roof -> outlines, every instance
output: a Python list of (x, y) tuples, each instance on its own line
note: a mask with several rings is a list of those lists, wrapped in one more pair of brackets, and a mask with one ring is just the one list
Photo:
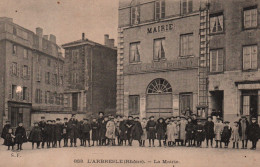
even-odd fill
[(84, 45), (99, 46), (100, 46), (116, 50), (116, 47), (114, 48), (109, 47), (105, 45), (92, 41), (86, 38), (85, 40), (77, 40), (72, 42), (66, 43), (60, 46), (63, 46), (61, 47), (65, 49), (66, 48), (77, 46)]

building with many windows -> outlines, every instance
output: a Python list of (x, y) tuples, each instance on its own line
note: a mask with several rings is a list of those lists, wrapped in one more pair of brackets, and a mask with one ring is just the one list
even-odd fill
[(52, 34), (48, 39), (48, 35), (43, 36), (43, 32), (41, 28), (37, 28), (35, 33), (16, 24), (15, 24), (11, 18), (1, 17), (0, 20), (0, 94), (0, 129), (2, 128), (3, 124), (6, 120), (10, 120), (12, 126), (17, 126), (18, 122), (22, 121), (27, 129), (35, 120), (38, 121), (43, 116), (47, 117), (47, 119), (51, 119), (52, 117), (50, 113), (61, 111), (63, 100), (63, 65), (64, 61), (59, 52), (59, 47), (56, 43), (56, 37)]
[(82, 39), (61, 45), (65, 50), (65, 77), (64, 84), (65, 88), (64, 93), (64, 111), (71, 111), (74, 113), (81, 114), (89, 116), (97, 116), (98, 112), (102, 111), (108, 114), (108, 113), (115, 114), (116, 104), (116, 55), (117, 57), (116, 49), (114, 46), (114, 39), (109, 39), (109, 35), (105, 35), (105, 45), (100, 44), (92, 41), (85, 38), (85, 34), (82, 32)]
[(200, 25), (201, 18), (200, 7), (200, 2), (193, 0), (181, 0), (177, 1), (165, 0), (119, 0), (119, 7), (118, 49), (117, 68), (117, 113), (124, 115), (137, 115), (143, 117), (148, 117), (152, 115), (156, 117), (166, 117), (174, 115), (189, 115), (190, 111), (197, 114), (202, 118), (206, 118), (206, 110), (197, 110), (202, 101), (199, 97), (201, 92), (205, 94), (205, 90), (201, 90), (198, 86), (199, 80), (199, 60), (201, 48)]
[(221, 111), (225, 120), (236, 120), (238, 116), (245, 115), (250, 118), (253, 116), (259, 119), (260, 113), (260, 79), (259, 65), (260, 61), (258, 52), (260, 44), (260, 40), (259, 36), (260, 32), (259, 27), (259, 10), (260, 0), (231, 0), (227, 1), (221, 0), (210, 0), (209, 3), (210, 30), (209, 47), (210, 51), (208, 77), (209, 83), (208, 87), (209, 91), (209, 110), (215, 109)]

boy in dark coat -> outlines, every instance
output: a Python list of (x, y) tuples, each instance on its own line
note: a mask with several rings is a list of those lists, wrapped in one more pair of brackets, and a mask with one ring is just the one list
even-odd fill
[(93, 143), (92, 146), (94, 146), (94, 142), (96, 141), (96, 145), (98, 145), (98, 133), (99, 125), (96, 119), (97, 118), (93, 118), (91, 125), (92, 133), (92, 139)]
[(241, 120), (240, 118), (238, 125), (239, 125), (239, 135), (241, 139), (242, 143), (242, 149), (247, 149), (248, 139), (248, 129), (249, 123), (246, 117), (247, 116), (241, 116)]
[(99, 134), (99, 138), (101, 141), (101, 146), (106, 145), (106, 135), (105, 137), (106, 133), (106, 126), (107, 122), (105, 122), (105, 119), (103, 119), (100, 125)]
[(11, 127), (10, 121), (6, 121), (6, 123), (2, 131), (1, 138), (2, 138), (4, 139), (4, 143), (3, 143), (5, 146), (5, 139), (6, 135)]
[(99, 145), (102, 145), (101, 133), (101, 129), (100, 129), (102, 122), (104, 119), (104, 112), (99, 112), (99, 117), (97, 121), (98, 123), (99, 128), (98, 131), (98, 137)]
[(45, 127), (46, 135), (47, 148), (50, 148), (51, 147), (52, 137), (52, 124), (51, 126), (52, 122), (51, 120), (48, 120)]
[(56, 148), (57, 139), (56, 136), (56, 121), (54, 120), (52, 120), (52, 125), (51, 123), (52, 127), (51, 125), (52, 131), (52, 139), (51, 137), (52, 141), (52, 147), (55, 148)]
[(256, 146), (259, 138), (260, 138), (260, 128), (258, 122), (257, 124), (256, 118), (253, 117), (252, 119), (252, 123), (248, 126), (248, 139), (252, 141), (252, 146), (251, 150), (256, 150)]
[(74, 147), (78, 147), (77, 146), (78, 130), (79, 125), (78, 121), (75, 117), (75, 114), (72, 114), (72, 118), (69, 120), (68, 125), (69, 130), (70, 144), (71, 144), (70, 147), (73, 147), (72, 143), (73, 144), (74, 142)]
[(230, 140), (232, 129), (229, 125), (230, 122), (229, 121), (225, 121), (224, 124), (223, 130), (221, 136), (221, 141), (224, 142), (225, 146), (225, 148), (229, 148), (228, 147)]
[(127, 117), (123, 117), (123, 118), (122, 122), (121, 120), (119, 126), (120, 140), (120, 144), (122, 147), (124, 141), (125, 145), (126, 145), (127, 135), (127, 129), (126, 125)]
[(197, 147), (202, 147), (201, 145), (202, 143), (205, 139), (205, 135), (204, 126), (202, 124), (201, 120), (198, 120), (197, 123), (197, 125), (195, 129), (195, 138), (197, 142)]
[(12, 147), (12, 151), (14, 149), (15, 141), (15, 136), (13, 135), (13, 131), (10, 127), (7, 131), (6, 135), (4, 136), (5, 140), (5, 145), (8, 146), (8, 150), (10, 150), (10, 145)]
[(32, 149), (34, 149), (34, 143), (38, 144), (37, 145), (37, 149), (40, 149), (40, 142), (42, 141), (41, 130), (39, 126), (38, 127), (38, 122), (36, 122), (35, 121), (34, 126), (30, 133), (29, 137), (29, 141), (32, 142)]
[(44, 148), (45, 144), (46, 141), (47, 143), (47, 136), (45, 126), (46, 126), (45, 117), (43, 117), (45, 116), (41, 117), (41, 121), (39, 123), (39, 127), (41, 128), (42, 134), (42, 148)]
[(185, 128), (186, 134), (186, 139), (188, 143), (188, 147), (192, 146), (192, 141), (194, 134), (194, 124), (192, 123), (192, 119), (190, 118), (188, 118), (188, 123)]
[[(192, 122), (195, 127), (197, 126), (197, 122), (198, 122), (196, 114), (192, 114)], [(197, 145), (196, 144), (196, 140), (195, 137), (196, 139), (195, 132), (192, 137), (193, 142), (193, 146)]]
[(88, 119), (84, 118), (83, 121), (83, 123), (81, 127), (82, 127), (81, 132), (82, 130), (82, 134), (83, 146), (86, 147), (86, 141), (88, 141), (88, 145), (90, 148), (90, 136), (91, 126), (89, 122), (88, 124)]
[(131, 134), (132, 133), (132, 135), (131, 135), (133, 140), (138, 140), (140, 148), (142, 146), (141, 137), (143, 133), (143, 130), (140, 122), (139, 121), (139, 117), (135, 117), (133, 126)]
[(80, 140), (80, 146), (84, 146), (83, 141), (83, 131), (82, 133), (83, 124), (85, 117), (83, 120), (79, 121), (79, 124), (78, 133), (79, 131), (78, 136)]
[(214, 122), (212, 121), (212, 117), (210, 116), (208, 116), (208, 119), (204, 126), (206, 141), (207, 146), (206, 146), (208, 149), (209, 139), (210, 141), (211, 147), (213, 147), (213, 138), (215, 137), (214, 132)]
[(17, 150), (22, 150), (22, 144), (27, 141), (26, 132), (25, 127), (24, 129), (23, 124), (21, 121), (16, 129), (15, 133), (16, 139), (15, 137), (16, 141), (16, 142), (18, 146)]
[(132, 139), (133, 141), (131, 134), (134, 123), (133, 117), (132, 116), (128, 116), (128, 120), (126, 121), (127, 133), (128, 145), (131, 146), (132, 146)]
[(156, 122), (154, 120), (154, 116), (152, 116), (149, 118), (149, 122), (148, 120), (146, 128), (147, 132), (147, 137), (149, 140), (149, 147), (151, 147), (151, 140), (154, 148), (155, 147), (154, 145), (154, 141), (156, 138)]
[(165, 122), (163, 118), (159, 118), (157, 123), (156, 126), (157, 138), (159, 142), (159, 147), (163, 146), (161, 144), (161, 140), (164, 140), (166, 131)]
[(63, 126), (61, 122), (60, 123), (60, 118), (58, 118), (56, 119), (55, 132), (56, 139), (55, 143), (55, 147), (57, 147), (57, 141), (59, 143), (59, 147), (61, 147), (62, 132), (62, 126)]
[(64, 147), (68, 147), (68, 132), (69, 134), (68, 129), (68, 121), (67, 123), (68, 119), (69, 118), (64, 118), (64, 122), (62, 126), (62, 137), (64, 141)]

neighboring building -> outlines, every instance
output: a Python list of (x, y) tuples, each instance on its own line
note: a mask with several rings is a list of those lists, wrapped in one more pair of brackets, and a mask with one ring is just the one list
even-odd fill
[[(166, 117), (174, 115), (189, 115), (187, 109), (203, 118), (207, 116), (205, 98), (202, 93), (207, 94), (206, 89), (202, 89), (198, 86), (199, 80), (199, 69), (201, 45), (200, 26), (201, 17), (200, 6), (200, 2), (193, 0), (182, 0), (178, 1), (164, 0), (119, 0), (119, 13), (117, 75), (117, 113), (124, 115), (137, 115), (143, 117), (148, 117), (152, 115), (156, 117)], [(200, 107), (205, 108), (201, 111)]]
[(240, 115), (245, 115), (250, 118), (253, 116), (257, 117), (260, 122), (260, 74), (259, 70), (260, 64), (259, 52), (260, 48), (259, 12), (260, 0), (231, 0), (227, 1), (221, 0), (209, 0), (210, 32), (210, 39), (209, 44), (210, 48), (209, 79), (209, 110), (215, 109), (221, 111), (225, 119), (230, 121), (237, 120)]
[(84, 114), (88, 116), (97, 116), (97, 112), (103, 111), (107, 113), (115, 114), (116, 106), (116, 60), (117, 52), (114, 46), (114, 39), (109, 39), (109, 35), (105, 35), (105, 46), (98, 43), (85, 39), (85, 33), (82, 34), (82, 39), (62, 45), (65, 50), (65, 63), (64, 67), (65, 73), (65, 78), (64, 82), (65, 86), (64, 99), (64, 110), (79, 114)]
[[(21, 120), (26, 128), (30, 127), (32, 122), (40, 120), (40, 116), (46, 116), (48, 120), (50, 118), (48, 113), (62, 110), (56, 108), (57, 106), (62, 107), (62, 101), (58, 103), (56, 99), (54, 104), (50, 104), (42, 105), (45, 103), (46, 91), (55, 92), (62, 98), (62, 94), (63, 90), (62, 85), (54, 85), (52, 80), (50, 84), (45, 84), (47, 78), (44, 78), (45, 72), (51, 72), (49, 79), (54, 77), (57, 73), (57, 77), (63, 76), (63, 71), (59, 67), (57, 72), (54, 65), (62, 68), (63, 60), (59, 52), (59, 47), (56, 43), (55, 36), (50, 35), (50, 41), (46, 35), (43, 39), (42, 36), (42, 29), (38, 28), (36, 34), (29, 30), (15, 24), (11, 18), (1, 17), (0, 20), (0, 84), (0, 129), (1, 129), (6, 120), (10, 119), (12, 126), (17, 126)], [(47, 64), (48, 60), (52, 61), (52, 66), (49, 68)], [(54, 96), (49, 95), (48, 99)]]

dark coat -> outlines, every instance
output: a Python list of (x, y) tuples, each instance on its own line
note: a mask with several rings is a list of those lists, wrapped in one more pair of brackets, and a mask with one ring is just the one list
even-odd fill
[(69, 135), (70, 139), (74, 139), (79, 137), (78, 131), (79, 127), (79, 123), (77, 119), (70, 119), (68, 123), (69, 133)]
[(147, 131), (147, 138), (150, 139), (156, 139), (156, 122), (151, 120), (150, 119), (147, 123), (146, 129)]
[(230, 140), (232, 130), (233, 129), (228, 126), (224, 126), (221, 136), (221, 141), (224, 142), (229, 142)]
[(8, 131), (11, 127), (11, 125), (10, 124), (6, 124), (3, 129), (2, 131), (1, 138), (5, 139), (6, 135), (8, 132)]
[(162, 123), (158, 122), (156, 125), (157, 139), (160, 140), (164, 140), (165, 139), (165, 135), (166, 131), (165, 123), (163, 121)]
[(195, 130), (195, 140), (201, 142), (205, 140), (205, 133), (204, 126), (202, 125), (198, 125), (200, 124), (196, 125)]
[(99, 124), (96, 122), (92, 122), (91, 126), (92, 132), (92, 139), (93, 141), (98, 140), (98, 136)]
[(16, 143), (21, 144), (25, 142), (27, 142), (26, 131), (24, 127), (19, 127), (19, 126), (16, 128), (15, 135), (16, 136), (15, 141)]
[(85, 140), (90, 140), (90, 136), (91, 126), (89, 123), (83, 123), (81, 127), (82, 127), (81, 131), (82, 129), (82, 139)]
[(64, 139), (68, 139), (68, 127), (67, 123), (64, 123), (62, 126), (62, 138)]
[(9, 146), (14, 146), (15, 144), (15, 139), (13, 138), (11, 133), (7, 133), (5, 137), (5, 141), (4, 145)]
[(127, 133), (126, 120), (122, 121), (121, 121), (119, 125), (120, 135), (120, 139), (123, 140), (127, 140)]
[(134, 120), (128, 120), (126, 121), (127, 133), (127, 137), (128, 139), (132, 137), (130, 136), (133, 134), (131, 134), (133, 126), (134, 126)]
[(99, 135), (99, 140), (102, 140), (106, 138), (105, 134), (106, 136), (106, 126), (107, 122), (103, 122), (100, 124)]
[(60, 141), (62, 138), (62, 124), (56, 124), (55, 127), (55, 140)]
[(252, 141), (257, 141), (260, 137), (260, 130), (259, 125), (255, 122), (256, 123), (251, 123), (248, 127), (248, 139)]
[(53, 130), (52, 125), (48, 124), (47, 123), (45, 127), (46, 141), (48, 142), (52, 142), (53, 138), (52, 140), (53, 136)]
[(190, 122), (186, 125), (185, 129), (186, 133), (186, 139), (188, 140), (192, 140), (194, 135), (194, 124), (191, 122)]
[(138, 121), (134, 121), (133, 128), (132, 129), (132, 133), (131, 131), (132, 135), (131, 135), (133, 140), (141, 140), (141, 137), (143, 133), (143, 130), (140, 122)]
[(39, 122), (39, 127), (41, 128), (42, 136), (42, 141), (45, 142), (47, 141), (47, 136), (46, 132), (47, 134), (46, 127), (46, 123), (42, 121)]
[(205, 134), (206, 139), (213, 139), (215, 137), (214, 130), (214, 122), (210, 121), (211, 122), (207, 121), (204, 126)]
[(41, 142), (42, 140), (41, 132), (41, 128), (39, 127), (33, 127), (33, 128), (30, 133), (29, 137), (29, 141), (32, 142)]
[[(239, 135), (241, 138), (242, 134), (242, 127), (241, 123), (242, 119), (240, 119), (238, 124), (239, 126), (238, 132), (239, 130)], [(245, 134), (247, 137), (248, 133), (248, 129), (249, 123), (247, 119), (246, 121), (246, 127)]]

